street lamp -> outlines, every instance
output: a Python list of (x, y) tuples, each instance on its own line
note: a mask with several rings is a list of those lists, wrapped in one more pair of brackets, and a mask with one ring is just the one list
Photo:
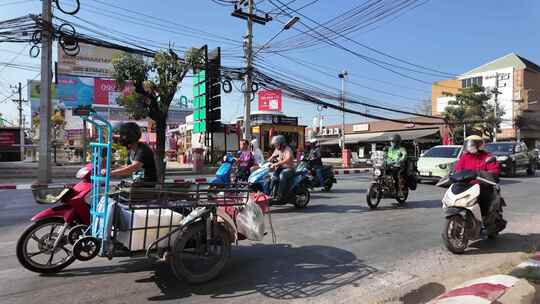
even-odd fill
[(254, 58), (261, 50), (265, 48), (280, 34), (284, 31), (287, 30), (291, 29), (300, 19), (299, 17), (295, 16), (290, 19), (279, 32), (278, 32), (271, 38), (260, 47), (253, 55)]

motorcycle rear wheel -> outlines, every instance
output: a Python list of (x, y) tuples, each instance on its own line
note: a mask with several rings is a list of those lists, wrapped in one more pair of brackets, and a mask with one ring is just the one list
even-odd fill
[(229, 235), (222, 225), (216, 225), (213, 236), (211, 241), (212, 249), (206, 248), (206, 228), (204, 222), (199, 222), (185, 227), (173, 244), (173, 250), (170, 261), (172, 270), (177, 278), (183, 279), (192, 284), (199, 284), (207, 282), (214, 279), (222, 272), (229, 260), (231, 255), (231, 240)]
[(309, 204), (310, 200), (310, 193), (309, 189), (305, 186), (304, 185), (300, 185), (297, 194), (296, 192), (296, 197), (295, 201), (294, 206), (299, 209), (304, 208)]
[[(55, 233), (65, 224), (63, 218), (57, 217), (43, 219), (35, 222), (26, 228), (19, 238), (16, 247), (16, 253), (19, 263), (25, 268), (33, 272), (47, 274), (56, 273), (73, 263), (75, 259), (70, 249), (64, 247), (69, 244), (66, 233), (62, 236), (64, 239), (60, 241), (59, 247), (53, 251), (51, 246), (58, 236)], [(38, 246), (38, 251), (30, 253), (28, 247), (30, 239), (36, 241)], [(65, 253), (66, 257), (56, 263), (52, 263), (55, 255), (61, 251)], [(50, 256), (45, 258), (46, 264), (40, 263), (32, 258), (39, 255)], [(41, 230), (46, 230), (50, 232), (41, 236), (36, 234)], [(47, 226), (51, 226), (51, 230), (45, 229)]]
[[(453, 215), (446, 219), (443, 230), (442, 236), (443, 242), (446, 248), (451, 252), (455, 254), (460, 254), (464, 253), (468, 245), (468, 238), (467, 233), (465, 229), (466, 225), (465, 221), (462, 216), (458, 215)], [(461, 232), (458, 231), (461, 230)]]
[(369, 189), (367, 194), (366, 199), (368, 206), (372, 209), (376, 209), (378, 206), (382, 198), (382, 193), (380, 192), (380, 188), (377, 184), (372, 184)]
[(333, 183), (332, 181), (328, 181), (328, 183), (327, 181), (323, 188), (324, 191), (327, 192), (331, 191), (332, 187), (333, 187)]

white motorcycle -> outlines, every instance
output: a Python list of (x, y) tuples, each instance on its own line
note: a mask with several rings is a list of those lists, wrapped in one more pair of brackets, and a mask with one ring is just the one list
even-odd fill
[[(487, 235), (488, 238), (493, 239), (506, 227), (506, 222), (503, 218), (503, 208), (506, 204), (500, 193), (500, 188), (495, 178), (489, 172), (481, 171), (461, 171), (443, 179), (436, 185), (444, 187), (450, 185), (444, 196), (442, 203), (445, 213), (445, 217), (446, 221), (443, 230), (442, 237), (445, 247), (451, 252), (457, 254), (463, 253), (467, 247), (470, 240), (480, 239), (483, 235)], [(482, 187), (481, 184), (492, 186), (493, 192), (491, 196), (489, 209), (484, 216), (482, 216), (479, 202)], [(470, 184), (474, 180), (478, 180), (480, 184)]]

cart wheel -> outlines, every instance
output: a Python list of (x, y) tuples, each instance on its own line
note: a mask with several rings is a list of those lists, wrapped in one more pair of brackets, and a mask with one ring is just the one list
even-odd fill
[(69, 243), (72, 245), (74, 245), (78, 239), (79, 240), (82, 236), (83, 237), (88, 227), (87, 225), (77, 225), (75, 226), (69, 230), (67, 238)]
[(209, 246), (207, 246), (206, 233), (206, 228), (203, 222), (198, 222), (185, 228), (179, 236), (174, 241), (171, 259), (171, 266), (176, 277), (187, 281), (193, 284), (200, 284), (211, 280), (217, 277), (225, 267), (230, 258), (231, 250), (231, 243), (230, 236), (222, 225), (215, 226), (213, 236)]
[(73, 256), (78, 260), (83, 261), (87, 261), (93, 259), (99, 252), (101, 248), (101, 242), (97, 238), (90, 236), (86, 236), (77, 240), (74, 245), (73, 250)]

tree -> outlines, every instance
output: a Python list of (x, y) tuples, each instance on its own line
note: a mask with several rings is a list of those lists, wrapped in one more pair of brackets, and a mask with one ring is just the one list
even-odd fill
[(448, 105), (443, 113), (443, 117), (449, 122), (450, 132), (455, 142), (463, 142), (464, 127), (468, 136), (474, 134), (487, 137), (493, 139), (495, 135), (492, 128), (496, 125), (498, 130), (505, 111), (498, 107), (497, 116), (495, 116), (494, 106), (488, 101), (492, 98), (490, 92), (486, 92), (485, 88), (475, 85), (471, 87), (460, 89), (460, 93), (454, 95), (447, 93), (445, 95), (450, 96), (454, 96), (455, 100), (450, 100)]
[(416, 112), (420, 114), (427, 115), (432, 115), (432, 103), (431, 99), (427, 98), (425, 98), (421, 100), (417, 107)]
[(156, 130), (156, 160), (158, 180), (163, 182), (166, 168), (165, 163), (166, 124), (170, 105), (179, 86), (189, 70), (200, 65), (202, 58), (202, 52), (198, 49), (192, 49), (185, 52), (185, 58), (181, 59), (176, 53), (171, 50), (157, 52), (152, 61), (145, 61), (142, 57), (129, 54), (123, 54), (113, 58), (114, 71), (113, 76), (121, 90), (130, 82), (134, 90), (126, 96), (119, 98), (119, 104), (123, 105), (134, 119), (150, 118), (155, 122)]

